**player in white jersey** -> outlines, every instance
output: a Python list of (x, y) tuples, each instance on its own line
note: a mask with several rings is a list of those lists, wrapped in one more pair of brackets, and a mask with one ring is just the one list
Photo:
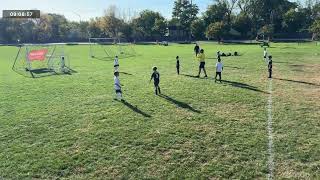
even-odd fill
[(114, 68), (115, 72), (118, 72), (119, 70), (119, 60), (117, 55), (114, 60)]
[(115, 72), (114, 75), (114, 86), (116, 94), (116, 99), (118, 100), (122, 100), (120, 101), (124, 100), (122, 98), (122, 93), (121, 86), (119, 78), (119, 72)]
[(263, 56), (266, 63), (267, 63), (267, 62), (268, 58), (267, 60), (268, 56), (267, 48), (264, 48), (264, 52)]
[(219, 76), (219, 80), (221, 84), (222, 80), (222, 77), (223, 65), (219, 56), (218, 61), (216, 64), (216, 70), (215, 83), (217, 80), (217, 76)]

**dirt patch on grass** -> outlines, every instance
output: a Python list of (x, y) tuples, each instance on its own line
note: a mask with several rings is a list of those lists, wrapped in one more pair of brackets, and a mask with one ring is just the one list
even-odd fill
[(320, 64), (310, 64), (308, 65), (291, 65), (289, 66), (302, 68), (303, 71), (309, 73), (302, 73), (294, 74), (294, 76), (284, 77), (279, 76), (274, 78), (276, 85), (276, 89), (273, 94), (288, 102), (291, 102), (298, 105), (304, 102), (309, 102), (315, 105), (320, 105)]
[(290, 69), (294, 71), (301, 72), (303, 72), (308, 74), (312, 73), (311, 74), (318, 72), (319, 72), (320, 66), (319, 64), (292, 64), (288, 66), (290, 67)]

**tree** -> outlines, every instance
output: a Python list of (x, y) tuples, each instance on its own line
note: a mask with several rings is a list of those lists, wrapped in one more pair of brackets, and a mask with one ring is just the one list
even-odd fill
[(165, 34), (166, 28), (166, 23), (165, 19), (160, 13), (148, 10), (143, 10), (136, 19), (133, 19), (132, 23), (134, 30), (135, 35), (139, 36), (139, 35), (143, 37), (143, 38), (156, 40), (156, 39), (161, 37)]
[(177, 19), (179, 24), (182, 28), (184, 30), (190, 35), (191, 35), (191, 31), (190, 28), (193, 21), (196, 20), (196, 17), (199, 11), (199, 9), (197, 5), (195, 4), (191, 4), (189, 0), (175, 0), (174, 5), (172, 16), (173, 19)]
[(211, 23), (223, 21), (225, 20), (226, 12), (227, 14), (228, 10), (227, 4), (221, 1), (216, 1), (216, 3), (209, 6), (208, 7), (203, 16), (203, 18), (205, 22), (206, 26), (209, 26)]
[(103, 37), (103, 33), (101, 29), (100, 28), (100, 19), (102, 18), (94, 18), (96, 19), (91, 19), (88, 26), (89, 37)]
[(100, 29), (101, 29), (105, 36), (106, 36), (114, 38), (118, 38), (120, 31), (121, 26), (123, 22), (118, 18), (116, 16), (116, 8), (115, 6), (111, 6), (105, 11), (105, 15), (100, 19), (99, 24)]
[(305, 27), (306, 21), (307, 18), (303, 12), (303, 11), (295, 9), (290, 9), (289, 11), (285, 13), (283, 19), (284, 19), (283, 24), (284, 29), (288, 32), (297, 32), (304, 27)]
[(219, 40), (224, 37), (224, 35), (228, 32), (228, 28), (226, 24), (223, 22), (214, 22), (216, 23), (211, 23), (208, 27), (206, 31), (206, 37), (209, 39), (217, 39)]
[[(52, 19), (50, 15), (48, 14), (42, 14), (40, 19), (38, 20), (35, 26), (35, 40), (42, 43), (51, 41), (52, 38), (53, 40), (53, 36), (57, 36), (52, 33), (54, 32), (51, 25), (52, 21)], [(56, 30), (55, 32), (57, 32)]]
[(252, 28), (252, 24), (251, 20), (248, 15), (245, 14), (245, 13), (241, 13), (235, 17), (233, 23), (232, 22), (232, 27), (236, 30), (241, 33), (243, 37), (247, 37), (248, 33), (251, 32)]
[(310, 32), (314, 33), (313, 34), (313, 40), (318, 39), (319, 39), (320, 33), (320, 19), (316, 19), (318, 20), (315, 20), (313, 24), (312, 24), (310, 28)]
[(202, 19), (198, 19), (194, 21), (193, 21), (191, 25), (191, 31), (192, 35), (196, 40), (200, 40), (204, 38), (205, 36), (205, 24), (203, 20)]
[(274, 32), (274, 28), (272, 24), (266, 24), (268, 25), (264, 25), (260, 30), (260, 33), (264, 35), (269, 37), (269, 40), (271, 38)]

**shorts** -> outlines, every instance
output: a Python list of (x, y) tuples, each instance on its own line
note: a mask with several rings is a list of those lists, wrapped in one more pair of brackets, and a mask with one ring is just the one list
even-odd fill
[(119, 90), (115, 90), (116, 93), (122, 93), (121, 89)]
[(159, 81), (155, 81), (154, 84), (154, 86), (159, 86), (160, 81), (159, 83)]
[(114, 65), (114, 67), (119, 67), (119, 65)]
[(205, 69), (205, 62), (200, 62), (199, 68), (203, 69), (204, 67)]

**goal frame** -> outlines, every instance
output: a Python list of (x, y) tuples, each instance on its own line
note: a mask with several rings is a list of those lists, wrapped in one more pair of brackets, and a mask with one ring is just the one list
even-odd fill
[[(115, 56), (121, 56), (122, 53), (123, 55), (123, 46), (129, 46), (132, 44), (130, 43), (123, 43), (120, 38), (100, 38), (90, 37), (89, 40), (89, 55), (91, 58), (95, 58), (93, 47), (93, 45), (112, 45), (116, 46), (118, 53), (114, 54), (109, 53), (112, 52), (110, 48), (108, 53), (108, 48), (104, 49), (103, 50), (107, 57), (108, 58), (112, 59)], [(105, 42), (100, 43), (94, 42), (92, 41), (94, 40), (105, 40)], [(131, 56), (129, 55), (135, 54), (135, 52), (132, 48), (132, 54), (127, 54), (127, 55)], [(109, 42), (106, 41), (108, 41), (109, 39)]]

